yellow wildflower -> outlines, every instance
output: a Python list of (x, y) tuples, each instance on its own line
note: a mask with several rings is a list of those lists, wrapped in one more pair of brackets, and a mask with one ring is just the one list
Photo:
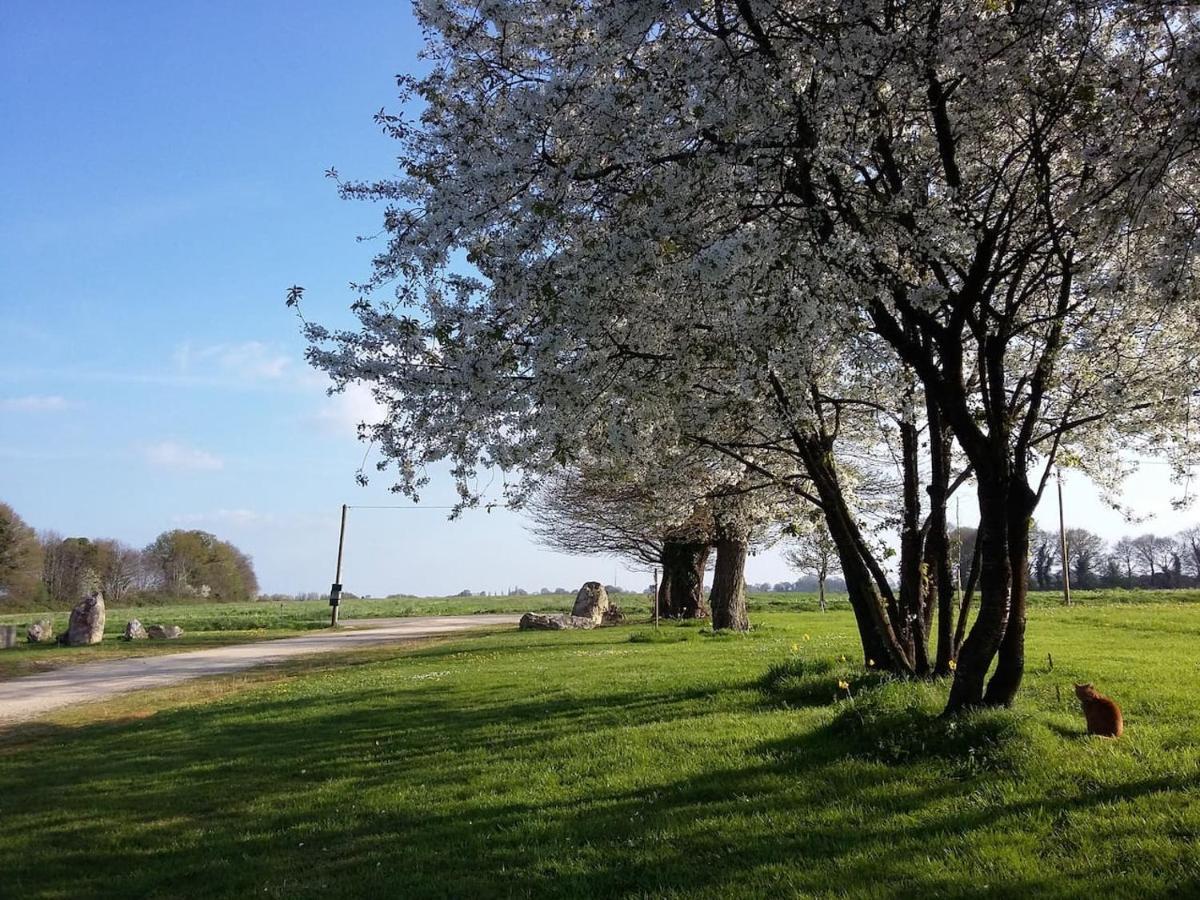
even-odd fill
[(796, 643), (792, 643), (791, 646), (791, 651), (793, 654), (797, 653), (799, 649), (799, 645)]
[(948, 663), (949, 669), (952, 671), (956, 671), (957, 667), (957, 663), (955, 659), (951, 659)]
[(843, 680), (838, 680), (838, 688), (844, 691), (848, 691), (850, 686), (849, 683)]
[(874, 659), (868, 658), (867, 662), (867, 666), (870, 667), (874, 667), (875, 663)]
[(804, 634), (803, 635), (803, 640), (805, 641), (809, 641), (810, 639), (810, 635), (806, 633)]

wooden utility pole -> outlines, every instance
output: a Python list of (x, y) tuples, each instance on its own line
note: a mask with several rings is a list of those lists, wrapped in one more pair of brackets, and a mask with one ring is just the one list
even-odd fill
[(653, 570), (653, 616), (654, 626), (657, 631), (659, 624), (659, 609), (658, 570), (656, 566)]
[(1063, 590), (1065, 605), (1069, 607), (1071, 603), (1068, 544), (1066, 539), (1062, 487), (1061, 469), (1056, 468), (1060, 527), (1060, 547), (1062, 564), (1063, 584)]
[(345, 532), (348, 504), (343, 504), (341, 510), (341, 516), (335, 578), (331, 588), (330, 598), (331, 616), (331, 627), (336, 627), (338, 623), (340, 598), (342, 590), (341, 577)]

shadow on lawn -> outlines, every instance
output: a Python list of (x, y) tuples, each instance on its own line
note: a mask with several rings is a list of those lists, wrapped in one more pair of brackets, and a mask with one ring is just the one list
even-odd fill
[[(1092, 806), (1196, 786), (1154, 777), (1090, 794), (989, 807), (968, 802), (976, 783), (913, 778), (902, 756), (882, 766), (875, 741), (908, 722), (906, 712), (844, 710), (830, 722), (787, 739), (752, 745), (744, 764), (674, 762), (671, 753), (701, 753), (685, 739), (702, 736), (714, 692), (693, 688), (514, 700), (510, 685), (460, 687), (432, 681), (417, 691), (396, 690), (395, 682), (352, 692), (339, 687), (294, 698), (257, 694), (195, 709), (172, 709), (146, 719), (78, 727), (36, 726), (1, 755), (0, 865), (13, 896), (604, 896), (704, 891), (753, 893), (767, 883), (786, 893), (1017, 895), (1061, 892), (1060, 880), (1010, 878), (992, 887), (905, 863), (1032, 811), (1063, 817)], [(656, 759), (643, 779), (606, 778), (605, 755), (615, 743), (634, 741)], [(563, 759), (559, 754), (564, 736), (592, 735), (594, 757)], [(790, 827), (798, 810), (820, 811), (801, 828)], [(932, 806), (941, 813), (912, 819)], [(692, 717), (695, 729), (677, 727)]]

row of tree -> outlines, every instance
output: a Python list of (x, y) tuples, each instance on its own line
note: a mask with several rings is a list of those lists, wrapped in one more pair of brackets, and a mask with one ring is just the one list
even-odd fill
[[(1151, 533), (1123, 537), (1111, 544), (1085, 528), (1070, 528), (1065, 531), (1067, 550), (1067, 575), (1071, 586), (1079, 588), (1180, 588), (1200, 585), (1200, 526), (1194, 526), (1174, 535), (1162, 536)], [(1030, 577), (1040, 590), (1063, 586), (1062, 546), (1059, 534), (1037, 530), (1031, 539)]]
[[(385, 240), (353, 306), (357, 327), (338, 331), (305, 321), (310, 361), (342, 386), (366, 383), (387, 415), (360, 429), (401, 491), (418, 500), (431, 466), (449, 465), (465, 508), (486, 502), (487, 470), (503, 470), (504, 501), (515, 507), (552, 501), (565, 511), (556, 541), (593, 545), (617, 509), (639, 521), (640, 542), (623, 550), (661, 564), (660, 607), (683, 616), (710, 608), (714, 628), (745, 628), (744, 564), (755, 545), (824, 528), (847, 586), (866, 662), (910, 678), (954, 674), (947, 710), (1012, 703), (1023, 676), (1031, 518), (1057, 464), (1074, 466), (1114, 489), (1124, 451), (1166, 456), (1182, 468), (1199, 456), (1194, 393), (1200, 385), (1200, 237), (1200, 14), (1185, 4), (1094, 0), (785, 2), (465, 4), (435, 1), (419, 4), (428, 74), (399, 80), (408, 109), (376, 118), (398, 145), (399, 173), (374, 182), (337, 181), (344, 196), (383, 202)], [(947, 501), (969, 484), (980, 508), (978, 567), (957, 592), (947, 525)], [(900, 534), (895, 567), (881, 534)], [(703, 598), (703, 572), (714, 553), (712, 592)]]
[(201, 530), (166, 530), (145, 548), (139, 549), (109, 538), (64, 537), (53, 530), (37, 534), (9, 505), (0, 503), (0, 604), (18, 607), (47, 604), (59, 607), (71, 606), (89, 592), (101, 590), (109, 603), (121, 604), (152, 595), (158, 598), (209, 598), (220, 601), (242, 601), (256, 598), (259, 586), (251, 558), (233, 545)]

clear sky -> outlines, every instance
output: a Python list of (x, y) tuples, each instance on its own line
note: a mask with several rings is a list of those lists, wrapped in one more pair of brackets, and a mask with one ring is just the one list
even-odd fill
[[(345, 320), (350, 281), (365, 277), (373, 246), (354, 237), (379, 231), (380, 210), (339, 200), (323, 171), (334, 165), (348, 178), (388, 174), (393, 151), (370, 117), (395, 101), (394, 74), (417, 70), (420, 38), (403, 0), (352, 4), (284, 2), (6, 2), (0, 15), (0, 168), (0, 496), (36, 528), (143, 544), (168, 527), (198, 527), (232, 541), (253, 555), (264, 591), (324, 591), (332, 577), (339, 505), (396, 504), (382, 481), (360, 489), (353, 480), (365, 448), (354, 439), (354, 424), (371, 411), (361, 394), (326, 399), (321, 378), (305, 369), (296, 323), (282, 301), (289, 284), (306, 286), (306, 312), (327, 323)], [(649, 575), (615, 570), (612, 561), (560, 557), (535, 547), (515, 514), (475, 512), (452, 524), (441, 510), (361, 510), (351, 510), (344, 580), (349, 591), (433, 594), (523, 586), (575, 588), (588, 578), (644, 586)], [(1196, 517), (1169, 511), (1165, 469), (1153, 466), (1135, 478), (1126, 499), (1142, 514), (1162, 513), (1143, 527), (1172, 532)], [(1114, 537), (1130, 529), (1085, 483), (1068, 479), (1069, 521)], [(749, 560), (751, 582), (794, 579), (775, 552)], [(451, 502), (451, 485), (443, 480), (423, 498), (432, 505)], [(1038, 517), (1049, 527), (1055, 513), (1045, 504)], [(974, 506), (964, 500), (966, 525)]]

